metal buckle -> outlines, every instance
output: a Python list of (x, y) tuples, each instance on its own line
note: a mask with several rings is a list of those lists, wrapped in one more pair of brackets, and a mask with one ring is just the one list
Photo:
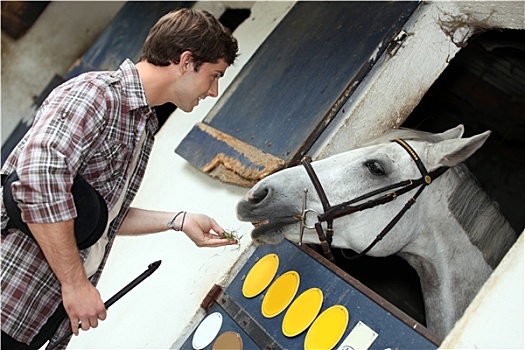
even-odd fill
[(298, 244), (302, 246), (302, 241), (304, 233), (305, 228), (310, 229), (314, 229), (315, 227), (315, 223), (311, 225), (307, 225), (307, 214), (310, 213), (315, 213), (318, 218), (320, 214), (320, 213), (313, 209), (306, 208), (307, 204), (307, 199), (308, 189), (304, 188), (304, 196), (301, 214), (296, 216), (300, 221), (300, 235)]

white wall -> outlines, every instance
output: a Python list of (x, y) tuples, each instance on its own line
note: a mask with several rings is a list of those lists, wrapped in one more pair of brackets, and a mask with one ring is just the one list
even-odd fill
[[(97, 328), (74, 338), (69, 345), (69, 349), (132, 348), (176, 348), (204, 316), (199, 304), (213, 285), (225, 283), (235, 272), (230, 269), (246, 260), (254, 249), (249, 238), (251, 226), (237, 221), (234, 210), (237, 200), (246, 193), (246, 189), (224, 184), (203, 174), (174, 153), (174, 149), (195, 123), (203, 119), (217, 100), (205, 100), (190, 115), (177, 110), (159, 133), (143, 185), (134, 204), (141, 208), (168, 210), (183, 210), (207, 213), (225, 227), (245, 233), (240, 248), (230, 247), (214, 249), (197, 248), (182, 234), (173, 231), (151, 236), (118, 238), (99, 285), (104, 301), (146, 269), (149, 263), (161, 259), (162, 264), (158, 271), (108, 310), (108, 319)], [(332, 127), (317, 146), (317, 157), (323, 157), (345, 150), (364, 137), (401, 124), (434, 81), (446, 67), (447, 63), (459, 49), (443, 33), (438, 24), (444, 13), (470, 13), (473, 19), (481, 20), (491, 13), (489, 24), (523, 28), (523, 2), (499, 3), (490, 2), (460, 3), (442, 2), (427, 4), (407, 23), (406, 30), (410, 35), (396, 55), (378, 64), (351, 99), (346, 120)], [(75, 39), (70, 47), (52, 39), (61, 34), (78, 34), (80, 39), (103, 27), (119, 9), (123, 2), (80, 4), (80, 11), (70, 2), (52, 2), (26, 38), (14, 43), (2, 37), (2, 108), (29, 108), (32, 96), (39, 93), (46, 86), (53, 74), (63, 75), (79, 53)], [(487, 348), (492, 347), (523, 348), (523, 236), (516, 244), (443, 344), (442, 348)], [(225, 89), (260, 44), (292, 6), (294, 2), (246, 2), (241, 6), (252, 6), (252, 15), (234, 32), (240, 43), (241, 56), (236, 66), (229, 68), (220, 84), (221, 92)], [(197, 7), (208, 9), (218, 17), (226, 6), (241, 5), (233, 2), (198, 2)], [(2, 115), (2, 139), (4, 139), (4, 125), (16, 125), (16, 112)], [(45, 35), (45, 26), (56, 29), (58, 23), (59, 30)], [(93, 19), (100, 19), (101, 23), (79, 24)], [(36, 73), (43, 65), (46, 75), (41, 77)]]

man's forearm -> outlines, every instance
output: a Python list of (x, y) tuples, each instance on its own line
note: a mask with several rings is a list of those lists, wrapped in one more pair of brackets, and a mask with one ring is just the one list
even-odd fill
[[(117, 234), (126, 235), (131, 235), (162, 232), (169, 229), (167, 223), (173, 218), (174, 214), (171, 212), (153, 211), (136, 208), (130, 208)], [(176, 227), (181, 227), (179, 222), (176, 223), (180, 225)], [(178, 220), (182, 220), (181, 216)]]
[(224, 230), (216, 221), (207, 215), (201, 214), (178, 212), (172, 212), (150, 211), (131, 207), (118, 232), (123, 235), (131, 235), (160, 232), (168, 230), (171, 228), (177, 231), (183, 231), (198, 247), (216, 247), (235, 244), (238, 244), (237, 240), (227, 239), (224, 235)]
[(74, 285), (80, 283), (84, 283), (87, 278), (83, 266), (76, 243), (74, 232), (74, 220), (71, 220), (62, 222), (45, 224), (34, 224), (28, 223), (28, 226), (43, 252), (45, 257), (61, 284)]

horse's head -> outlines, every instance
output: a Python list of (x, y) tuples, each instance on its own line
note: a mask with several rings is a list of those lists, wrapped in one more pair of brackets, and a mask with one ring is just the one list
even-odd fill
[[(366, 146), (311, 163), (331, 206), (346, 202), (375, 190), (385, 188), (392, 185), (422, 178), (422, 174), (409, 150), (390, 140), (402, 137), (424, 164), (429, 173), (439, 168), (455, 166), (469, 157), (485, 142), (490, 132), (467, 138), (461, 138), (464, 126), (460, 125), (441, 134), (431, 134), (406, 130), (395, 130), (382, 136)], [(295, 166), (270, 175), (255, 185), (237, 205), (237, 215), (240, 220), (252, 222), (256, 226), (252, 232), (252, 237), (256, 242), (277, 243), (285, 237), (291, 241), (300, 242), (300, 218), (306, 216), (306, 224), (309, 228), (320, 216), (325, 212), (315, 187), (303, 166)], [(333, 219), (333, 246), (363, 251), (402, 209), (419, 188), (414, 188), (390, 202)], [(418, 199), (418, 204), (414, 205), (381, 241), (370, 251), (369, 255), (384, 256), (395, 254), (413, 240), (418, 231), (418, 226), (430, 219), (433, 210), (437, 211), (446, 206), (444, 198), (451, 189), (446, 187), (447, 172), (428, 187)], [(302, 239), (303, 243), (319, 243), (318, 235), (314, 229), (307, 228)], [(393, 189), (350, 205), (354, 206), (397, 190)], [(305, 207), (311, 210), (304, 216), (303, 204), (306, 189), (308, 194)], [(432, 200), (431, 206), (420, 204)]]

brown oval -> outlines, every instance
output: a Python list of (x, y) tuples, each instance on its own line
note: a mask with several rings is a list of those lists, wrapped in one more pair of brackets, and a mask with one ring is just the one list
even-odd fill
[(241, 336), (237, 333), (232, 331), (228, 331), (221, 334), (215, 341), (212, 348), (214, 350), (243, 350), (242, 344), (242, 340)]

